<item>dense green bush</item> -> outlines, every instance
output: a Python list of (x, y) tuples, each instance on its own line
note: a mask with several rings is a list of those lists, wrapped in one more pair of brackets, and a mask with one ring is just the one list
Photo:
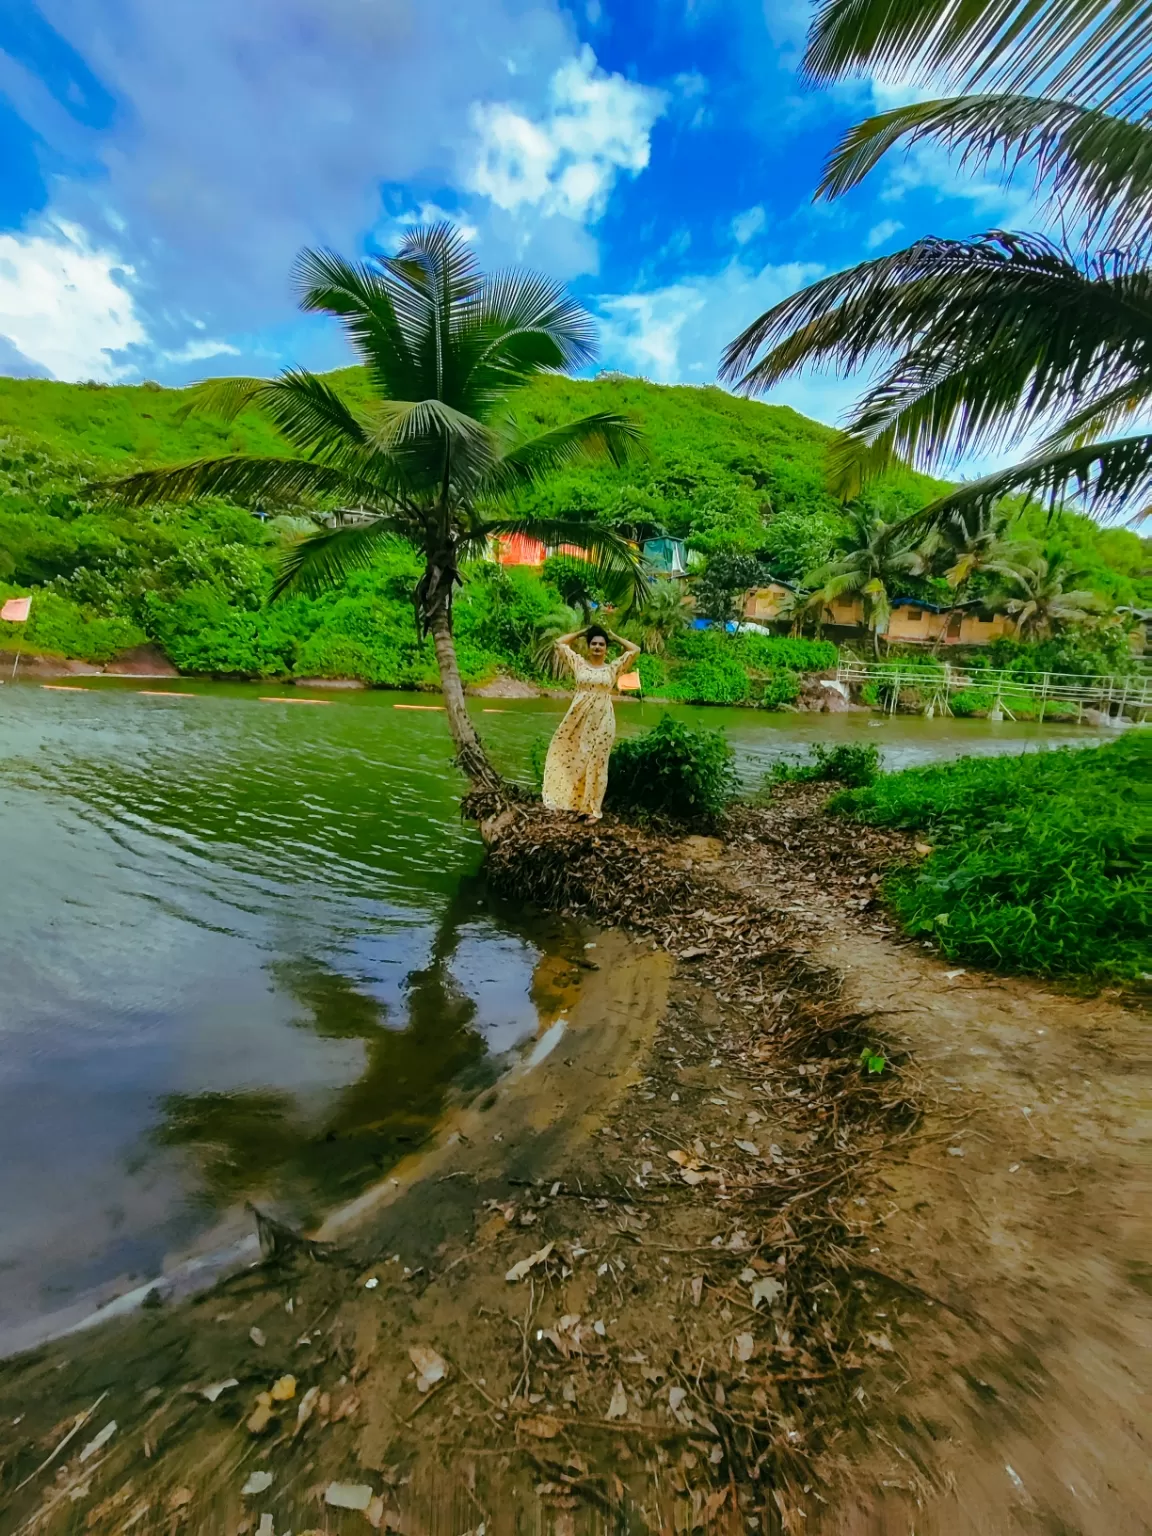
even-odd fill
[(1149, 936), (1152, 931), (1152, 821), (1149, 786), (1152, 781), (1152, 740), (1135, 732), (1118, 742), (1095, 748), (1069, 748), (1014, 757), (973, 758), (881, 776), (871, 787), (837, 795), (831, 807), (857, 820), (919, 832), (934, 848), (923, 862), (895, 873), (885, 883), (885, 894), (910, 933), (933, 935), (947, 956), (994, 967), (1053, 975), (1138, 979), (1152, 970)]
[(996, 695), (990, 690), (972, 687), (958, 690), (949, 695), (949, 705), (954, 715), (962, 718), (985, 714), (992, 709)]
[(767, 671), (771, 669), (782, 668), (798, 671), (819, 671), (836, 667), (838, 660), (838, 649), (832, 642), (781, 636), (766, 636), (753, 633), (742, 633), (732, 638), (739, 656), (751, 669)]
[(854, 789), (871, 784), (881, 771), (882, 762), (879, 750), (872, 743), (844, 743), (833, 747), (816, 744), (812, 747), (810, 760), (806, 762), (779, 762), (773, 765), (766, 779), (768, 785), (786, 782), (833, 781)]
[(767, 678), (753, 680), (751, 687), (753, 700), (759, 707), (769, 710), (777, 710), (786, 705), (794, 704), (801, 692), (800, 678), (794, 673), (787, 671), (781, 671)]
[(665, 689), (666, 696), (686, 703), (736, 705), (744, 703), (750, 695), (750, 683), (746, 670), (734, 655), (718, 655), (683, 665), (673, 673)]
[[(144, 642), (146, 634), (128, 618), (100, 614), (55, 593), (41, 589), (32, 593), (33, 599), (29, 620), (24, 624), (0, 623), (0, 644), (31, 651), (40, 651), (97, 664), (105, 663), (121, 652)], [(28, 589), (21, 590), (0, 584), (0, 602), (14, 595), (28, 595)]]
[(659, 694), (664, 690), (668, 676), (668, 669), (665, 663), (659, 658), (643, 652), (637, 659), (636, 667), (640, 675), (642, 688), (645, 694)]
[(611, 753), (606, 806), (623, 814), (642, 818), (663, 817), (687, 825), (708, 826), (720, 816), (736, 789), (732, 749), (720, 732), (694, 728), (664, 716), (651, 731), (617, 741)]

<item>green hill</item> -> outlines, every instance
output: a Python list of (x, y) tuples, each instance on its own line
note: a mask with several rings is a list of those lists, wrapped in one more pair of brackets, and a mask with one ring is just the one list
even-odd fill
[[(231, 425), (183, 415), (184, 394), (154, 386), (98, 386), (0, 378), (0, 594), (37, 591), (26, 647), (101, 661), (146, 639), (159, 643), (182, 671), (258, 675), (348, 674), (390, 686), (418, 685), (435, 679), (431, 653), (415, 637), (409, 597), (416, 567), (410, 553), (398, 548), (331, 597), (265, 606), (278, 551), (295, 530), (281, 520), (263, 523), (248, 509), (217, 501), (179, 508), (124, 510), (98, 496), (99, 485), (135, 467), (231, 452), (280, 453), (283, 445), (262, 418), (244, 415)], [(663, 387), (619, 375), (589, 381), (544, 377), (513, 400), (513, 411), (522, 424), (544, 426), (599, 409), (626, 410), (644, 426), (650, 455), (627, 468), (582, 465), (535, 492), (533, 507), (624, 524), (658, 522), (705, 555), (728, 549), (760, 554), (780, 576), (796, 579), (827, 556), (843, 527), (842, 510), (824, 489), (824, 457), (832, 430), (789, 410), (736, 398), (716, 388)], [(457, 624), (464, 674), (474, 680), (499, 669), (533, 672), (533, 639), (559, 617), (557, 595), (534, 575), (476, 567), (460, 601)], [(1083, 518), (1065, 518), (1057, 538), (1073, 548), (1092, 585), (1116, 602), (1152, 602), (1147, 542), (1124, 530), (1102, 531)], [(868, 500), (889, 514), (913, 510), (933, 494), (935, 483), (908, 471), (867, 490)], [(351, 368), (329, 376), (349, 397), (365, 392), (361, 371)], [(17, 644), (16, 628), (0, 624), (0, 646)], [(1028, 512), (1028, 529), (1043, 538), (1056, 537)]]

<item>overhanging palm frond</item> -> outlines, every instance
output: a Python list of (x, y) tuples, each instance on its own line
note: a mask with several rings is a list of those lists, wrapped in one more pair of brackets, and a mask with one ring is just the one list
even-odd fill
[(1152, 433), (1144, 433), (1053, 452), (1039, 452), (1011, 468), (1000, 470), (961, 486), (905, 519), (905, 526), (926, 528), (958, 514), (993, 508), (1000, 497), (1023, 493), (1046, 503), (1053, 510), (1072, 502), (1074, 509), (1101, 520), (1127, 511), (1134, 502), (1145, 505), (1131, 520), (1135, 523), (1147, 516), (1152, 495)]
[(189, 387), (175, 418), (181, 424), (193, 413), (213, 416), (224, 422), (231, 422), (246, 410), (257, 404), (262, 391), (267, 388), (269, 381), (263, 378), (239, 377), (225, 377), (206, 380)]
[(371, 568), (385, 544), (401, 541), (412, 544), (413, 524), (401, 517), (381, 515), (373, 521), (359, 526), (323, 530), (293, 543), (281, 559), (273, 590), (273, 597), (278, 598), (296, 592), (310, 596), (316, 596), (339, 586), (355, 571)]
[(984, 89), (1021, 93), (1043, 89), (1083, 105), (1106, 107), (1122, 102), (1134, 112), (1152, 99), (1152, 80), (1146, 63), (1152, 47), (1152, 7), (1147, 0), (822, 0), (810, 30), (804, 68), (811, 80), (827, 81), (865, 72), (896, 79), (934, 79), (969, 93)]
[(363, 422), (326, 380), (304, 369), (288, 369), (276, 379), (265, 382), (264, 388), (252, 396), (253, 403), (265, 412), (287, 439), (301, 452), (315, 454), (320, 461), (356, 469), (365, 464), (371, 444)]
[(494, 493), (507, 493), (538, 482), (558, 470), (576, 462), (606, 458), (616, 465), (623, 465), (640, 452), (643, 439), (642, 429), (630, 418), (615, 411), (591, 414), (529, 437), (513, 436), (493, 469), (492, 488)]
[(1113, 247), (1147, 237), (1152, 219), (1152, 127), (1075, 104), (1042, 97), (998, 94), (947, 98), (912, 104), (869, 118), (849, 132), (830, 158), (816, 196), (831, 199), (858, 185), (888, 151), (901, 142), (909, 148), (922, 141), (935, 141), (948, 150), (960, 149), (962, 165), (977, 172), (998, 162), (1005, 180), (1023, 168), (1031, 169), (1035, 193), (1068, 223), (1085, 227), (1086, 235)]
[(214, 496), (230, 498), (246, 505), (256, 500), (291, 505), (341, 499), (373, 505), (381, 495), (381, 487), (375, 480), (357, 477), (335, 467), (301, 459), (233, 455), (211, 460), (201, 460), (132, 475), (105, 487), (118, 501), (135, 506), (167, 502), (181, 502)]
[(759, 317), (724, 352), (721, 375), (749, 394), (762, 392), (805, 364), (833, 362), (844, 374), (858, 370), (877, 352), (918, 346), (922, 359), (932, 350), (944, 358), (952, 350), (972, 356), (1011, 343), (1019, 353), (1034, 347), (1066, 381), (1061, 388), (1082, 391), (1105, 365), (1111, 374), (1125, 365), (1140, 373), (1147, 367), (1152, 338), (1152, 278), (1138, 252), (1110, 252), (1083, 266), (1068, 252), (1042, 236), (994, 231), (971, 240), (923, 239), (904, 250), (854, 266), (800, 290)]

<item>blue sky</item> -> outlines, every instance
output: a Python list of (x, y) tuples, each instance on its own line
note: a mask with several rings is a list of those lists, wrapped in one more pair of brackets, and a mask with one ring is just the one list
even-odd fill
[[(1028, 219), (1027, 196), (956, 171), (934, 150), (891, 160), (859, 191), (832, 206), (810, 202), (825, 156), (853, 120), (906, 96), (868, 80), (814, 93), (796, 79), (808, 8), (797, 0), (579, 0), (570, 8), (548, 0), (4, 0), (0, 23), (0, 372), (72, 379), (187, 381), (212, 374), (269, 373), (290, 362), (323, 368), (348, 360), (332, 324), (296, 314), (289, 272), (301, 246), (323, 243), (350, 255), (394, 244), (408, 222), (447, 212), (473, 233), (485, 266), (524, 261), (565, 281), (601, 319), (601, 364), (670, 383), (712, 381), (723, 345), (768, 305), (815, 276), (931, 233), (961, 235)], [(834, 421), (854, 394), (851, 382), (817, 377), (786, 382), (772, 397)]]

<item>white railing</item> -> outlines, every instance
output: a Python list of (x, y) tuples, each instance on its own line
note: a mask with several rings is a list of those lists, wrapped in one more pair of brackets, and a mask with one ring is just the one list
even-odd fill
[(1091, 707), (1116, 717), (1130, 716), (1142, 721), (1152, 712), (1152, 676), (1145, 672), (1132, 676), (1101, 675), (1097, 676), (1051, 672), (1026, 680), (1009, 671), (967, 668), (948, 662), (933, 666), (913, 661), (880, 663), (841, 657), (835, 678), (843, 685), (876, 683), (885, 685), (885, 706), (894, 713), (902, 688), (915, 688), (924, 696), (926, 713), (951, 714), (950, 695), (961, 690), (976, 689), (993, 696), (992, 714), (1001, 713), (1012, 717), (1011, 700), (1023, 698), (1039, 703), (1041, 721), (1049, 704), (1076, 705), (1078, 714)]

